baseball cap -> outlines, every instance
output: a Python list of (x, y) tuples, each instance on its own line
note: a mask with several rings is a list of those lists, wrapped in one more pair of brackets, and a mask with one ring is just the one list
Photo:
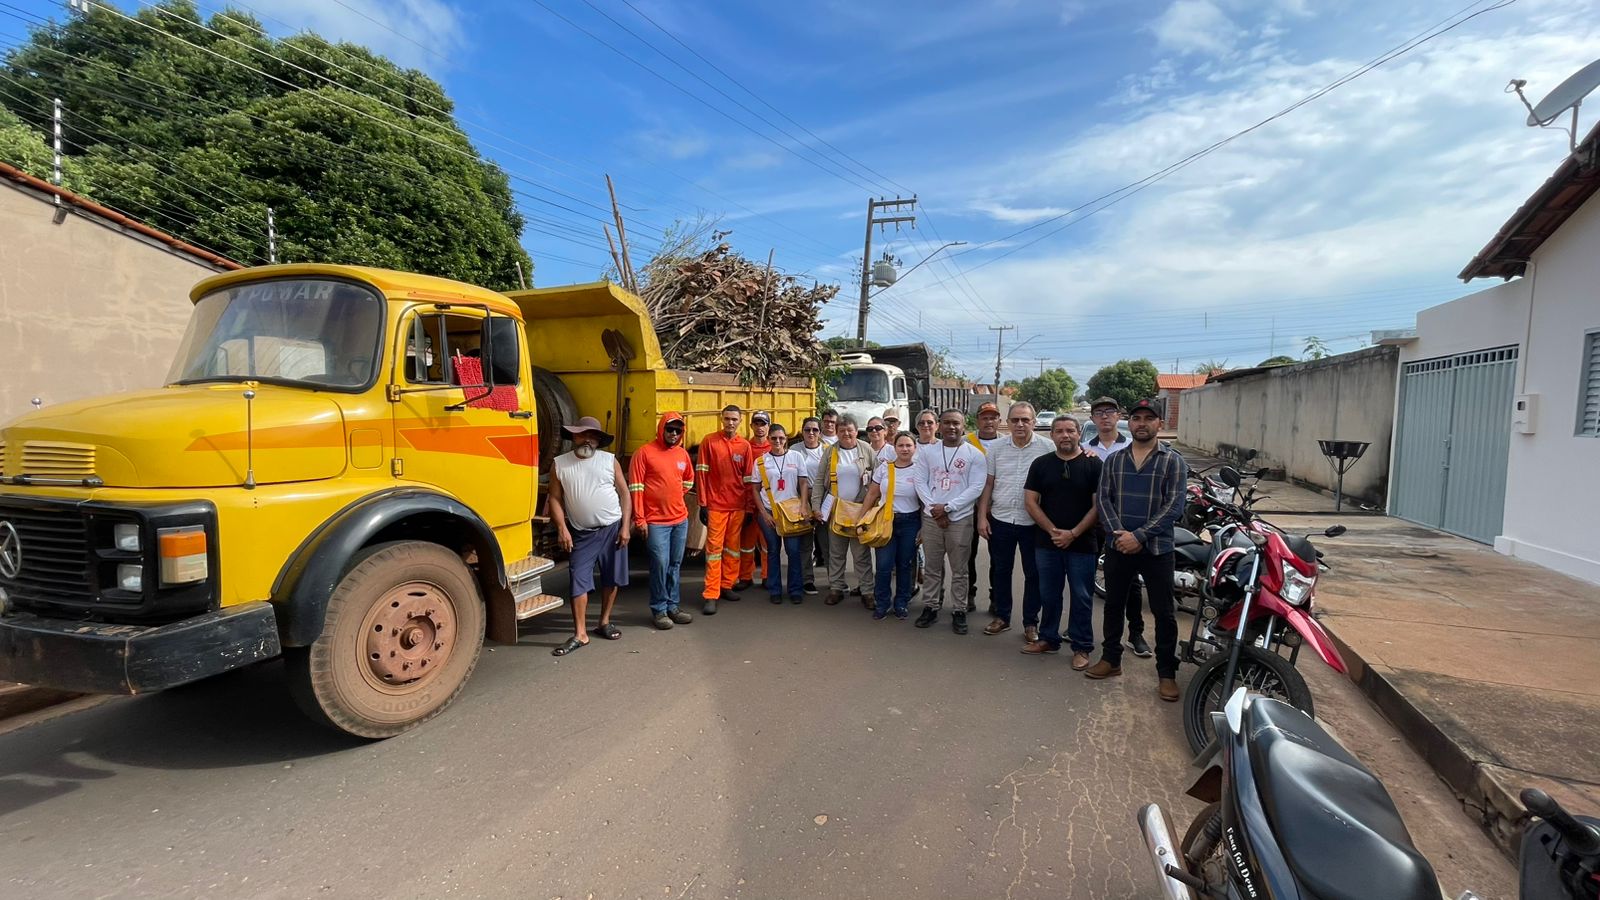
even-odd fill
[(978, 408), (977, 415), (981, 415), (987, 412), (992, 412), (998, 415), (1000, 411), (996, 403), (989, 401), (981, 404)]
[(757, 411), (752, 414), (751, 419), (752, 423), (758, 422), (770, 424), (771, 420), (770, 415), (767, 411)]
[(1137, 401), (1130, 406), (1128, 413), (1130, 417), (1135, 412), (1143, 410), (1151, 412), (1159, 418), (1164, 418), (1164, 409), (1160, 399), (1146, 398)]
[(1091, 412), (1103, 406), (1110, 406), (1120, 411), (1121, 407), (1119, 402), (1113, 398), (1107, 396), (1103, 396), (1094, 400), (1090, 406)]

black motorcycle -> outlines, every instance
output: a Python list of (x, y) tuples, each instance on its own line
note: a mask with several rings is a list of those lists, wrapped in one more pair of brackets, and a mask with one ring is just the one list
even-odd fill
[[(1136, 815), (1165, 900), (1241, 900), (1258, 897), (1279, 900), (1438, 900), (1443, 896), (1433, 869), (1417, 850), (1382, 782), (1310, 718), (1292, 706), (1239, 689), (1212, 721), (1216, 739), (1196, 760), (1202, 772), (1187, 794), (1209, 803), (1178, 841), (1168, 815), (1156, 804), (1145, 805)], [(1520, 856), (1520, 900), (1597, 900), (1600, 896), (1600, 819), (1573, 817), (1541, 790), (1525, 789), (1521, 801), (1538, 820), (1525, 831)], [(1476, 900), (1469, 891), (1459, 900)]]

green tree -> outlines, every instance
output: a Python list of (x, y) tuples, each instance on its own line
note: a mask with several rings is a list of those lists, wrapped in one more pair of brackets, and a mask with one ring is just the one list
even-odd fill
[(1158, 389), (1157, 384), (1158, 369), (1149, 359), (1124, 359), (1100, 369), (1089, 380), (1087, 393), (1092, 397), (1108, 396), (1116, 400), (1125, 408), (1138, 400), (1155, 396)]
[(1329, 355), (1327, 345), (1323, 340), (1316, 336), (1310, 336), (1305, 339), (1304, 349), (1305, 357), (1312, 360), (1321, 359)]
[(1078, 386), (1074, 378), (1063, 368), (1048, 369), (1040, 375), (1023, 379), (1019, 386), (1018, 397), (1033, 404), (1037, 411), (1049, 410), (1060, 411), (1069, 408)]
[[(530, 274), (533, 267), (519, 240), (523, 224), (506, 173), (480, 156), (453, 119), (453, 106), (438, 83), (358, 46), (305, 35), (273, 40), (254, 17), (228, 10), (203, 20), (192, 1), (168, 0), (128, 18), (99, 4), (57, 28), (39, 29), (0, 64), (8, 88), (0, 103), (35, 130), (49, 125), (51, 97), (60, 97), (66, 111), (68, 150), (80, 175), (74, 189), (164, 230), (249, 263), (267, 258), (266, 209), (274, 211), (281, 260), (369, 264), (439, 275), (496, 288), (515, 287), (517, 264)], [(0, 158), (26, 160), (0, 125)]]
[[(859, 342), (854, 338), (845, 336), (832, 336), (823, 341), (824, 346), (838, 352), (849, 352), (863, 349)], [(881, 343), (868, 339), (865, 344), (865, 350), (881, 347)]]
[(1228, 361), (1226, 359), (1219, 361), (1212, 359), (1197, 365), (1191, 370), (1194, 374), (1208, 374), (1214, 371), (1221, 370), (1226, 370)]
[(1299, 361), (1293, 357), (1288, 355), (1278, 355), (1267, 359), (1258, 364), (1259, 367), (1274, 367), (1293, 364)]

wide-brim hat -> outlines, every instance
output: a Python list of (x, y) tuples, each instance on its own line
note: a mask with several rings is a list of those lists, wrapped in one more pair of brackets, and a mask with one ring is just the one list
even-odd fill
[(563, 430), (570, 435), (576, 435), (583, 432), (596, 432), (599, 436), (598, 447), (603, 448), (607, 447), (614, 441), (614, 436), (604, 430), (597, 418), (586, 416), (579, 420), (576, 424), (563, 426)]

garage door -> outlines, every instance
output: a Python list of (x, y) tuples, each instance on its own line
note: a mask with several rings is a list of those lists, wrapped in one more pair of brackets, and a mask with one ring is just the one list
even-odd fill
[(1518, 348), (1505, 347), (1407, 363), (1402, 369), (1391, 512), (1399, 517), (1486, 543), (1494, 541), (1502, 526), (1512, 404)]

